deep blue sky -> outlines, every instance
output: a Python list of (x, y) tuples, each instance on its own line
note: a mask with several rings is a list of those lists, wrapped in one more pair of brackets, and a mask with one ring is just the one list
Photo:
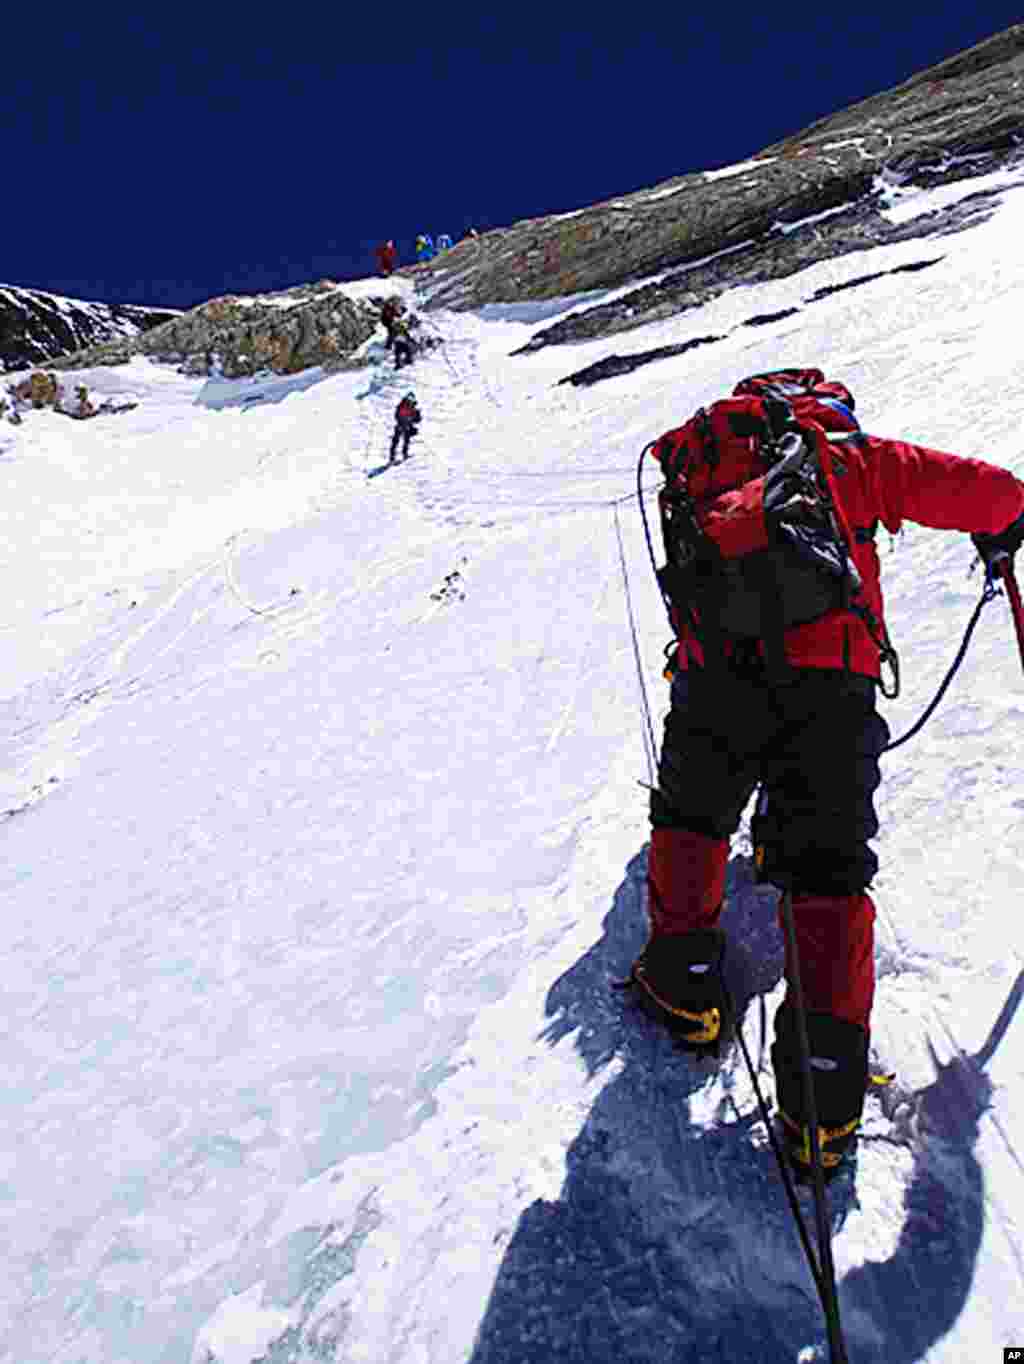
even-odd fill
[(112, 1), (68, 11), (21, 6), (3, 22), (4, 67), (0, 100), (4, 168), (0, 193), (0, 280), (92, 299), (186, 307), (223, 292), (252, 292), (327, 276), (343, 279), (373, 272), (372, 247), (393, 236), (407, 261), (417, 231), (460, 233), (569, 209), (690, 171), (734, 162), (844, 106), (888, 87), (1017, 21), (1019, 7), (995, 0), (953, 5), (892, 0), (825, 6), (607, 5), (560, 0), (506, 7), (354, 3), (238, 8), (221, 4), (129, 7)]

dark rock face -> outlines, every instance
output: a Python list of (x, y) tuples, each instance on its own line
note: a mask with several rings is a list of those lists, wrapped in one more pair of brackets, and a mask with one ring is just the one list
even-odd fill
[(41, 291), (0, 285), (0, 371), (11, 372), (47, 362), (87, 346), (117, 338), (130, 339), (176, 316), (175, 312), (130, 305), (104, 304), (68, 299)]
[(648, 363), (682, 354), (696, 347), (722, 340), (721, 336), (705, 336), (674, 345), (665, 346), (624, 356), (610, 355), (580, 371), (559, 380), (559, 384), (569, 383), (575, 386), (590, 386), (604, 379), (628, 373)]
[[(683, 353), (696, 346), (709, 344), (726, 339), (722, 336), (707, 336), (646, 351), (606, 357), (557, 381), (578, 386), (588, 386), (605, 379), (630, 372), (646, 364)], [(918, 272), (942, 261), (941, 255), (853, 278), (836, 285), (821, 287), (802, 300), (801, 305), (770, 314), (755, 314), (737, 324), (745, 328), (766, 325), (798, 314), (807, 306), (839, 292), (864, 286), (888, 275)]]
[(688, 311), (739, 285), (790, 275), (814, 262), (870, 247), (954, 231), (975, 223), (993, 207), (992, 191), (979, 193), (942, 212), (894, 222), (882, 211), (903, 186), (925, 190), (1017, 164), (1024, 155), (1024, 24), (1019, 24), (883, 93), (848, 108), (763, 151), (746, 164), (688, 175), (572, 213), (525, 221), (460, 244), (442, 259), (414, 271), (428, 307), (470, 308), (599, 290), (624, 289), (616, 300), (580, 306), (571, 316), (537, 333), (525, 349), (606, 336)]

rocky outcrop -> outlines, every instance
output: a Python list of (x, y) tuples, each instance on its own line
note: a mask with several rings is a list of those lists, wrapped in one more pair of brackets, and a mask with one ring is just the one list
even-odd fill
[(30, 404), (32, 408), (38, 410), (56, 405), (60, 397), (60, 388), (55, 374), (36, 370), (25, 380), (13, 387), (11, 391), (13, 398), (20, 402)]
[(189, 372), (209, 374), (212, 362), (226, 378), (239, 378), (263, 371), (287, 375), (317, 365), (329, 366), (349, 354), (370, 337), (377, 324), (376, 313), (326, 286), (294, 299), (290, 294), (263, 299), (230, 297), (214, 299), (139, 340), (142, 351), (156, 359), (182, 361)]
[(74, 386), (73, 392), (69, 394), (54, 372), (35, 371), (18, 383), (11, 383), (4, 394), (0, 396), (0, 417), (15, 425), (21, 424), (23, 411), (50, 409), (59, 414), (83, 421), (96, 416), (130, 411), (139, 405), (133, 400), (110, 398), (94, 403), (86, 385), (80, 383)]
[(912, 78), (899, 87), (856, 104), (763, 151), (741, 165), (681, 176), (655, 187), (566, 214), (525, 221), (460, 244), (440, 261), (416, 267), (414, 274), (428, 307), (469, 308), (600, 290), (623, 290), (615, 300), (578, 308), (570, 318), (537, 333), (528, 348), (613, 334), (697, 307), (736, 285), (789, 275), (814, 262), (875, 245), (952, 231), (976, 221), (992, 207), (985, 194), (965, 199), (957, 210), (898, 222), (887, 216), (888, 205), (911, 185), (920, 189), (967, 179), (1017, 162), (1024, 142), (1024, 27), (1022, 23)]
[(0, 286), (0, 372), (11, 372), (48, 362), (87, 346), (117, 338), (127, 341), (176, 316), (172, 310), (147, 308), (139, 306), (96, 303), (62, 297), (42, 291), (11, 286)]
[(123, 364), (136, 353), (176, 364), (186, 372), (199, 375), (217, 373), (229, 378), (247, 377), (257, 373), (291, 374), (315, 366), (339, 369), (373, 333), (379, 322), (379, 308), (369, 303), (354, 302), (328, 280), (266, 296), (223, 296), (209, 301), (129, 341), (108, 343), (64, 358), (57, 368)]

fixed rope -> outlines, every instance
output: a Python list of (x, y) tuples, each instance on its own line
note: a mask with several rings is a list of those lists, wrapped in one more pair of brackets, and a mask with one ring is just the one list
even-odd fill
[(758, 1080), (756, 1071), (741, 1028), (737, 1026), (736, 1035), (750, 1078), (762, 1121), (765, 1126), (771, 1147), (776, 1160), (788, 1202), (806, 1258), (820, 1296), (823, 1292), (821, 1270), (796, 1193), (795, 1183), (778, 1140), (768, 1107)]
[(657, 748), (648, 696), (643, 674), (643, 668), (623, 541), (617, 500), (612, 506), (627, 608), (627, 612), (638, 679), (641, 700), (643, 724), (642, 730), (650, 784), (654, 786), (656, 774), (656, 758)]
[(788, 889), (782, 893), (780, 907), (790, 967), (788, 985), (792, 992), (802, 1075), (805, 1114), (809, 1129), (812, 1185), (814, 1195), (818, 1242), (818, 1290), (825, 1316), (832, 1364), (848, 1364), (839, 1313), (821, 1152), (817, 1108), (814, 1091), (806, 1013), (792, 905), (792, 893)]
[(244, 597), (236, 584), (230, 554), (231, 548), (239, 537), (247, 532), (242, 531), (234, 533), (224, 541), (222, 559), (227, 585), (239, 604), (253, 615), (263, 616), (272, 614), (286, 604), (290, 599), (298, 594), (298, 589), (294, 587), (290, 589), (288, 596), (262, 607), (255, 606)]
[(935, 696), (916, 723), (900, 738), (891, 742), (883, 749), (882, 753), (890, 752), (904, 744), (917, 735), (935, 712), (966, 656), (973, 634), (985, 605), (1000, 593), (989, 575), (987, 575), (985, 585), (980, 599), (968, 624), (959, 649)]

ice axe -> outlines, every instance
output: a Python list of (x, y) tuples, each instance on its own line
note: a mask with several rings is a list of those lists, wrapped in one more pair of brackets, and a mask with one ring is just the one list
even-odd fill
[(1011, 555), (1007, 554), (999, 557), (992, 565), (993, 574), (1001, 580), (1006, 590), (1010, 603), (1022, 665), (1024, 669), (1024, 609)]

